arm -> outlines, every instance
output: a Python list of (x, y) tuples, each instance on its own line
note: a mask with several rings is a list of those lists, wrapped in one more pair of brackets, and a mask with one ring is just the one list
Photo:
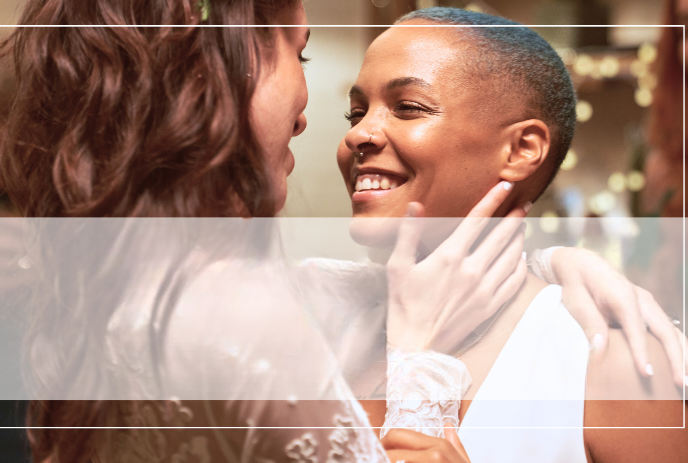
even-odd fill
[[(599, 357), (591, 360), (588, 370), (588, 381), (586, 394), (585, 427), (584, 433), (587, 451), (591, 461), (601, 463), (662, 461), (667, 462), (682, 462), (688, 453), (688, 430), (683, 427), (684, 404), (681, 391), (671, 385), (671, 367), (658, 340), (646, 334), (649, 359), (655, 367), (655, 375), (651, 378), (644, 378), (636, 373), (631, 352), (620, 330), (610, 330), (608, 349)], [(594, 427), (637, 427), (641, 428), (658, 427), (674, 427), (678, 429), (590, 429)]]

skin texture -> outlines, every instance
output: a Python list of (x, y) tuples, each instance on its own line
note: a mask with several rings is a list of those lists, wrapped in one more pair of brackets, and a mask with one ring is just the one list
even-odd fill
[(303, 51), (306, 46), (310, 32), (307, 26), (306, 14), (302, 4), (298, 3), (294, 8), (284, 12), (278, 24), (291, 24), (304, 26), (292, 28), (276, 28), (274, 48), (270, 50), (274, 61), (263, 66), (251, 104), (251, 122), (261, 147), (265, 150), (267, 166), (275, 189), (277, 210), (281, 210), (285, 204), (287, 193), (287, 176), (292, 172), (295, 162), (294, 157), (288, 146), (290, 139), (301, 134), (306, 129), (306, 119), (303, 113), (308, 100), (308, 93), (301, 60)]

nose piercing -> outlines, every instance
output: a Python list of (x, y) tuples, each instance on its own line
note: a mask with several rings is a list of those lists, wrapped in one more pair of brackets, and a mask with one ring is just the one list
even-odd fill
[(371, 144), (373, 134), (371, 132), (369, 139), (368, 144)]
[(364, 154), (363, 152), (357, 152), (353, 151), (352, 153), (354, 156), (354, 157), (358, 158), (362, 158)]

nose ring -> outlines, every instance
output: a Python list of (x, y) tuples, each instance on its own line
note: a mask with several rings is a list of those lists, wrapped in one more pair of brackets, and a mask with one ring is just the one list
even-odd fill
[(369, 139), (368, 144), (371, 144), (373, 134), (371, 132)]

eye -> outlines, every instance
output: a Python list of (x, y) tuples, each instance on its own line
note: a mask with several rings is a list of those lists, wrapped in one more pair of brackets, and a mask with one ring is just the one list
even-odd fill
[(414, 102), (407, 101), (403, 101), (398, 103), (395, 107), (395, 111), (406, 115), (410, 115), (423, 113), (430, 112), (430, 110), (424, 106)]
[(365, 115), (366, 114), (365, 110), (358, 108), (347, 112), (344, 114), (344, 118), (350, 122), (352, 127), (356, 125)]

